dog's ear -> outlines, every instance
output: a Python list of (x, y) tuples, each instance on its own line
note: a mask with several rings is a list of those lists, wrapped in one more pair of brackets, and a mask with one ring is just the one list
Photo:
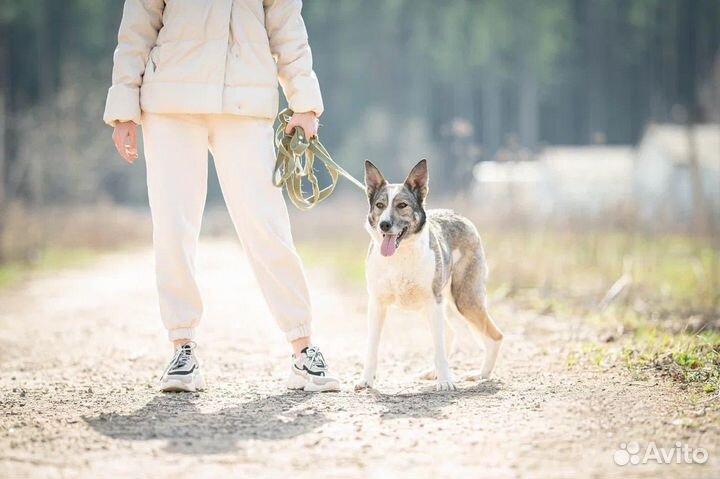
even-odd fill
[(407, 188), (416, 195), (420, 204), (423, 204), (428, 192), (428, 180), (429, 182), (427, 163), (427, 159), (423, 159), (414, 166), (408, 175), (404, 183)]
[(379, 169), (372, 163), (368, 159), (365, 162), (365, 175), (364, 179), (368, 198), (371, 201), (376, 192), (387, 183)]

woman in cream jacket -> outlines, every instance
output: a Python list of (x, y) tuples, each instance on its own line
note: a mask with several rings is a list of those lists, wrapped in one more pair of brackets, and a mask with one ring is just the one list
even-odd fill
[(338, 390), (340, 382), (330, 374), (320, 350), (310, 343), (311, 306), (302, 264), (293, 244), (286, 207), (281, 191), (271, 184), (274, 159), (272, 124), (278, 109), (278, 81), (294, 114), (287, 128), (302, 127), (310, 137), (316, 134), (323, 104), (301, 11), (302, 0), (126, 0), (115, 52), (112, 84), (107, 97), (104, 121), (114, 128), (113, 139), (120, 156), (132, 164), (137, 157), (136, 125), (142, 125), (149, 199), (153, 222), (153, 236), (161, 317), (176, 351), (161, 380), (161, 391), (194, 391), (205, 387), (192, 341), (204, 309), (194, 275), (194, 260), (206, 195), (208, 150), (212, 153), (223, 194), (237, 232), (271, 312), (293, 349), (289, 387), (317, 391)]

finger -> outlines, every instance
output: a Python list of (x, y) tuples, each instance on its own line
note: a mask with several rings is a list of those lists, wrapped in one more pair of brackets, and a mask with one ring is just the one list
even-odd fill
[(121, 140), (119, 135), (118, 135), (113, 138), (113, 139), (115, 147), (118, 153), (123, 157), (124, 157), (124, 146)]
[(134, 157), (138, 157), (137, 146), (131, 141), (130, 140), (130, 144), (126, 145), (125, 146), (126, 151), (131, 155)]
[(125, 146), (124, 154), (123, 156), (125, 160), (129, 163), (133, 163), (135, 159), (137, 159), (138, 155), (137, 154), (131, 147), (127, 146)]
[(126, 131), (124, 129), (120, 128), (116, 128), (113, 133), (113, 140), (115, 143), (119, 143), (123, 140), (126, 135)]
[(123, 159), (127, 160), (127, 155), (125, 141), (125, 136), (122, 131), (116, 135), (115, 139), (115, 143), (116, 149), (120, 155)]
[(125, 147), (122, 140), (123, 138), (122, 130), (116, 128), (113, 132), (112, 136), (112, 140), (117, 152), (122, 158), (127, 160), (126, 158)]
[(138, 155), (136, 148), (131, 147), (133, 146), (127, 145), (125, 147), (125, 151), (129, 156), (134, 157), (136, 158)]
[(126, 161), (131, 164), (132, 164), (137, 157), (137, 155), (133, 153), (127, 147), (123, 156), (125, 160)]
[(292, 118), (291, 120), (287, 125), (285, 131), (286, 134), (292, 134), (295, 129), (295, 123), (293, 123)]
[(136, 140), (136, 134), (134, 128), (129, 128), (123, 131), (120, 136), (120, 141), (123, 152), (123, 158), (127, 161), (131, 162), (137, 155)]
[(319, 131), (319, 120), (316, 118), (314, 118), (312, 124), (313, 122), (313, 126), (314, 136), (317, 136)]
[(130, 128), (129, 133), (128, 131), (129, 145), (132, 151), (137, 151), (137, 133), (136, 128)]
[(124, 148), (126, 152), (128, 152), (131, 156), (137, 155), (137, 144), (132, 134), (129, 133), (127, 139), (123, 143)]

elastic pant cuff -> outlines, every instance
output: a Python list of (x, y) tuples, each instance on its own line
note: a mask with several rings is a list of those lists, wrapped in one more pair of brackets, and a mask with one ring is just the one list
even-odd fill
[(195, 328), (183, 328), (179, 329), (173, 329), (168, 331), (168, 337), (170, 341), (180, 340), (187, 339), (194, 339), (195, 335)]
[(311, 328), (310, 324), (306, 324), (284, 332), (288, 341), (293, 341), (300, 338), (307, 337), (311, 336)]

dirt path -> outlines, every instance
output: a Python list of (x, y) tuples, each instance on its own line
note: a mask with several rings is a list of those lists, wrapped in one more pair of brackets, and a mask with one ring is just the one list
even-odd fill
[[(283, 477), (342, 477), (363, 478), (386, 477), (720, 477), (720, 427), (713, 402), (691, 405), (671, 383), (635, 380), (620, 368), (602, 371), (566, 366), (567, 353), (578, 345), (585, 333), (576, 325), (518, 311), (509, 303), (495, 305), (494, 314), (507, 336), (495, 379), (481, 384), (461, 382), (457, 393), (435, 393), (431, 382), (415, 380), (415, 374), (431, 363), (430, 336), (422, 319), (393, 314), (384, 335), (377, 391), (355, 393), (351, 387), (360, 374), (364, 337), (364, 293), (345, 290), (327, 272), (310, 270), (316, 313), (316, 340), (345, 382), (342, 393), (317, 395), (285, 391), (284, 381), (288, 360), (285, 342), (270, 319), (241, 253), (232, 242), (203, 242), (197, 262), (207, 313), (197, 342), (210, 391), (198, 394), (157, 394), (154, 387), (170, 353), (157, 314), (150, 251), (107, 256), (93, 266), (38, 278), (0, 293), (0, 399), (3, 413), (0, 422), (0, 477)], [(651, 441), (668, 450), (678, 442), (708, 450), (709, 459), (705, 465), (616, 465), (612, 459), (620, 444), (636, 440), (643, 448)], [(480, 352), (465, 344), (451, 362), (457, 376), (479, 367)]]

